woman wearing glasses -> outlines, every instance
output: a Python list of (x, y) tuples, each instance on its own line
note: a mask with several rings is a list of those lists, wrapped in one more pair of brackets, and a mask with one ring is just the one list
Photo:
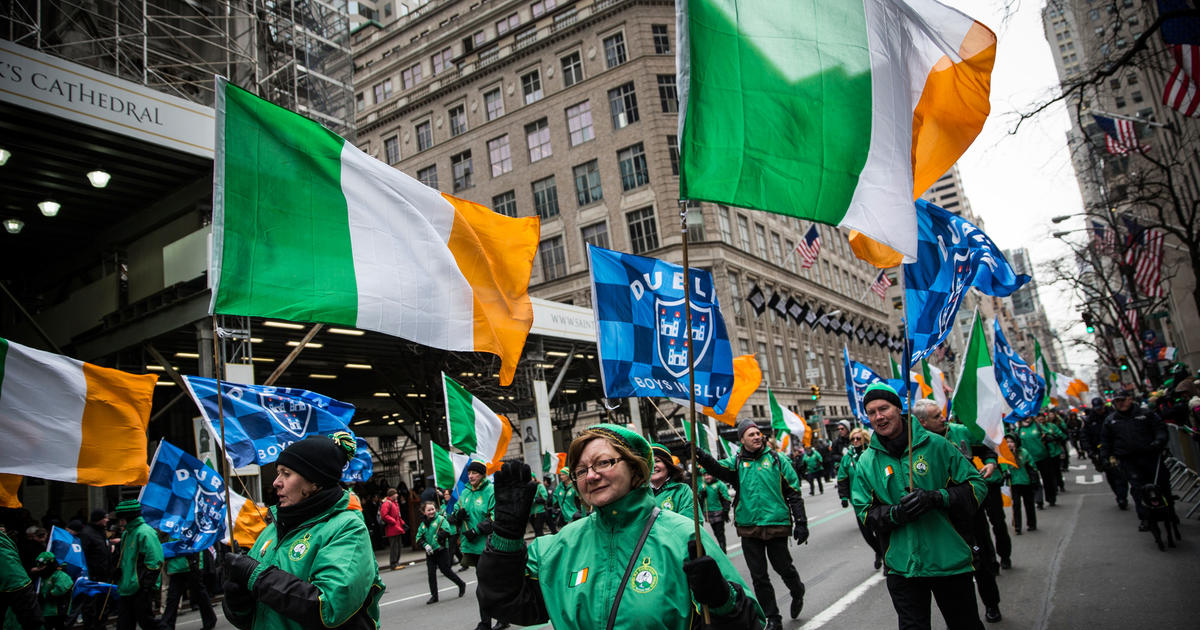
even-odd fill
[[(568, 449), (568, 467), (582, 503), (593, 507), (590, 515), (566, 526), (556, 535), (536, 538), (526, 547), (522, 535), (536, 489), (526, 464), (508, 461), (495, 476), (496, 510), (493, 535), (478, 564), (478, 597), (484, 609), (493, 617), (526, 626), (550, 621), (557, 628), (681, 629), (712, 627), (758, 629), (765, 622), (755, 598), (710, 534), (701, 533), (705, 556), (694, 557), (694, 521), (681, 515), (658, 507), (649, 483), (653, 462), (650, 445), (642, 436), (619, 425), (601, 424), (590, 427), (574, 440)], [(711, 626), (705, 624), (700, 606), (707, 606)]]
[[(850, 493), (858, 460), (864, 451), (870, 440), (868, 432), (861, 428), (854, 428), (849, 435), (850, 447), (846, 449), (839, 465), (837, 479), (837, 488), (842, 507), (846, 509), (849, 505)], [(863, 538), (875, 553), (874, 568), (879, 569), (882, 565), (882, 552), (878, 538), (873, 530), (859, 519), (855, 518)]]

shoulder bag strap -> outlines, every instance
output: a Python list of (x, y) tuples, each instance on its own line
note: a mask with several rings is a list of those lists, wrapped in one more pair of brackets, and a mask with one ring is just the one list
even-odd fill
[(618, 585), (614, 602), (610, 610), (606, 626), (607, 630), (613, 630), (617, 613), (626, 583), (628, 582), (634, 569), (635, 565), (653, 524), (660, 512), (660, 508), (656, 506), (652, 511), (638, 542), (633, 551), (623, 577), (621, 581)]

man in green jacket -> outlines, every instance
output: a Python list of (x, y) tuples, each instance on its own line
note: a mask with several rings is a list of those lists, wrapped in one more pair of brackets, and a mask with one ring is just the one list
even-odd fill
[[(460, 495), (454, 511), (449, 518), (450, 523), (461, 527), (463, 567), (476, 566), (480, 555), (486, 546), (488, 537), (492, 532), (495, 506), (494, 489), (486, 476), (487, 472), (486, 466), (482, 461), (472, 460), (468, 465), (468, 485)], [(487, 630), (491, 628), (491, 618), (485, 615), (480, 606), (480, 620), (476, 630)], [(508, 624), (498, 624), (497, 628), (506, 627)]]
[(203, 584), (201, 572), (204, 568), (205, 552), (183, 555), (176, 555), (165, 560), (168, 579), (167, 600), (164, 608), (163, 617), (164, 626), (170, 630), (175, 628), (179, 604), (186, 589), (190, 602), (199, 609), (202, 623), (201, 630), (212, 630), (217, 621), (208, 593)]
[(146, 630), (158, 630), (163, 627), (160, 619), (153, 616), (152, 600), (158, 597), (160, 586), (160, 575), (164, 559), (157, 532), (146, 523), (141, 515), (141, 503), (136, 500), (125, 500), (117, 505), (115, 513), (123, 530), (118, 565), (120, 576), (118, 582), (118, 630), (132, 630), (135, 624)]
[(719, 461), (702, 449), (697, 448), (697, 460), (704, 470), (732, 486), (737, 494), (734, 500), (734, 525), (741, 540), (756, 597), (767, 619), (766, 630), (781, 629), (782, 619), (767, 569), (768, 560), (788, 588), (791, 596), (790, 616), (797, 619), (803, 607), (805, 590), (788, 548), (789, 533), (800, 545), (808, 540), (807, 521), (800, 482), (791, 463), (766, 445), (766, 437), (752, 420), (741, 420), (737, 426), (741, 450), (738, 454)]
[(11, 610), (22, 628), (32, 630), (41, 628), (43, 620), (32, 581), (21, 562), (19, 552), (15, 544), (4, 531), (0, 528), (0, 623), (6, 618), (7, 612)]
[(568, 468), (564, 467), (557, 472), (560, 481), (555, 491), (556, 504), (561, 518), (560, 526), (564, 526), (585, 516), (584, 508), (579, 503), (577, 490), (569, 476)]
[(709, 473), (705, 473), (698, 488), (702, 501), (702, 508), (711, 527), (715, 538), (723, 551), (726, 551), (725, 523), (728, 519), (731, 500), (728, 487), (724, 482), (717, 480)]
[(73, 585), (72, 579), (59, 566), (57, 559), (51, 551), (40, 552), (36, 558), (34, 566), (31, 572), (31, 576), (41, 581), (38, 595), (41, 602), (43, 619), (46, 627), (51, 630), (58, 630), (63, 628)]
[(1035, 492), (1036, 502), (1039, 509), (1043, 507), (1043, 500), (1051, 506), (1056, 504), (1058, 486), (1054, 467), (1058, 465), (1057, 460), (1051, 459), (1047, 444), (1051, 438), (1033, 418), (1025, 418), (1020, 423), (1020, 428), (1017, 433), (1021, 439), (1022, 445), (1028, 452), (1037, 471), (1040, 482), (1039, 488), (1040, 492)]
[[(549, 501), (549, 495), (545, 487), (539, 479), (535, 479), (537, 486), (537, 491), (530, 517), (530, 524), (533, 526), (535, 537), (543, 535), (544, 529), (547, 523), (547, 508)], [(555, 533), (555, 527), (551, 522), (551, 534)]]
[(984, 627), (979, 619), (972, 580), (973, 556), (969, 540), (972, 516), (986, 496), (986, 485), (972, 464), (947, 440), (931, 434), (901, 413), (902, 403), (895, 390), (881, 382), (869, 386), (864, 396), (864, 410), (876, 431), (866, 452), (860, 457), (852, 485), (851, 500), (858, 518), (874, 528), (881, 540), (888, 588), (902, 628), (930, 628), (930, 596), (934, 596), (949, 628), (970, 630)]

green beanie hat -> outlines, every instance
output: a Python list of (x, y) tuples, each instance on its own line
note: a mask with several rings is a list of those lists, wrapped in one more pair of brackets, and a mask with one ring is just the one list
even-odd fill
[(35, 563), (38, 564), (57, 564), (57, 558), (52, 552), (48, 551), (43, 551), (36, 556)]
[(896, 390), (890, 386), (882, 382), (878, 382), (868, 386), (863, 397), (863, 402), (864, 408), (868, 403), (878, 399), (884, 400), (894, 405), (899, 409), (903, 409), (903, 404)]
[(123, 518), (127, 519), (136, 517), (141, 515), (142, 506), (138, 500), (134, 499), (122, 501), (116, 506), (114, 511), (118, 518)]
[(621, 442), (635, 454), (643, 459), (651, 470), (653, 469), (653, 458), (650, 443), (641, 435), (621, 425), (603, 423), (588, 427), (587, 431), (604, 434)]

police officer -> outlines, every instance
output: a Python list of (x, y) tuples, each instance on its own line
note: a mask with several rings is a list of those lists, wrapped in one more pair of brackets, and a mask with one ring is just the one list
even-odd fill
[(1122, 390), (1113, 396), (1113, 412), (1109, 414), (1102, 428), (1100, 452), (1102, 459), (1113, 466), (1118, 466), (1129, 483), (1138, 517), (1141, 521), (1139, 531), (1147, 531), (1146, 516), (1142, 502), (1142, 486), (1156, 482), (1164, 496), (1170, 496), (1170, 478), (1160, 455), (1168, 440), (1165, 424), (1155, 413), (1134, 405), (1129, 393)]
[(1126, 510), (1128, 506), (1129, 485), (1119, 467), (1109, 463), (1107, 459), (1101, 456), (1102, 434), (1104, 423), (1110, 412), (1105, 407), (1104, 401), (1097, 396), (1091, 400), (1091, 408), (1087, 411), (1082, 432), (1082, 440), (1085, 453), (1091, 460), (1096, 470), (1103, 473), (1115, 497), (1119, 509)]

